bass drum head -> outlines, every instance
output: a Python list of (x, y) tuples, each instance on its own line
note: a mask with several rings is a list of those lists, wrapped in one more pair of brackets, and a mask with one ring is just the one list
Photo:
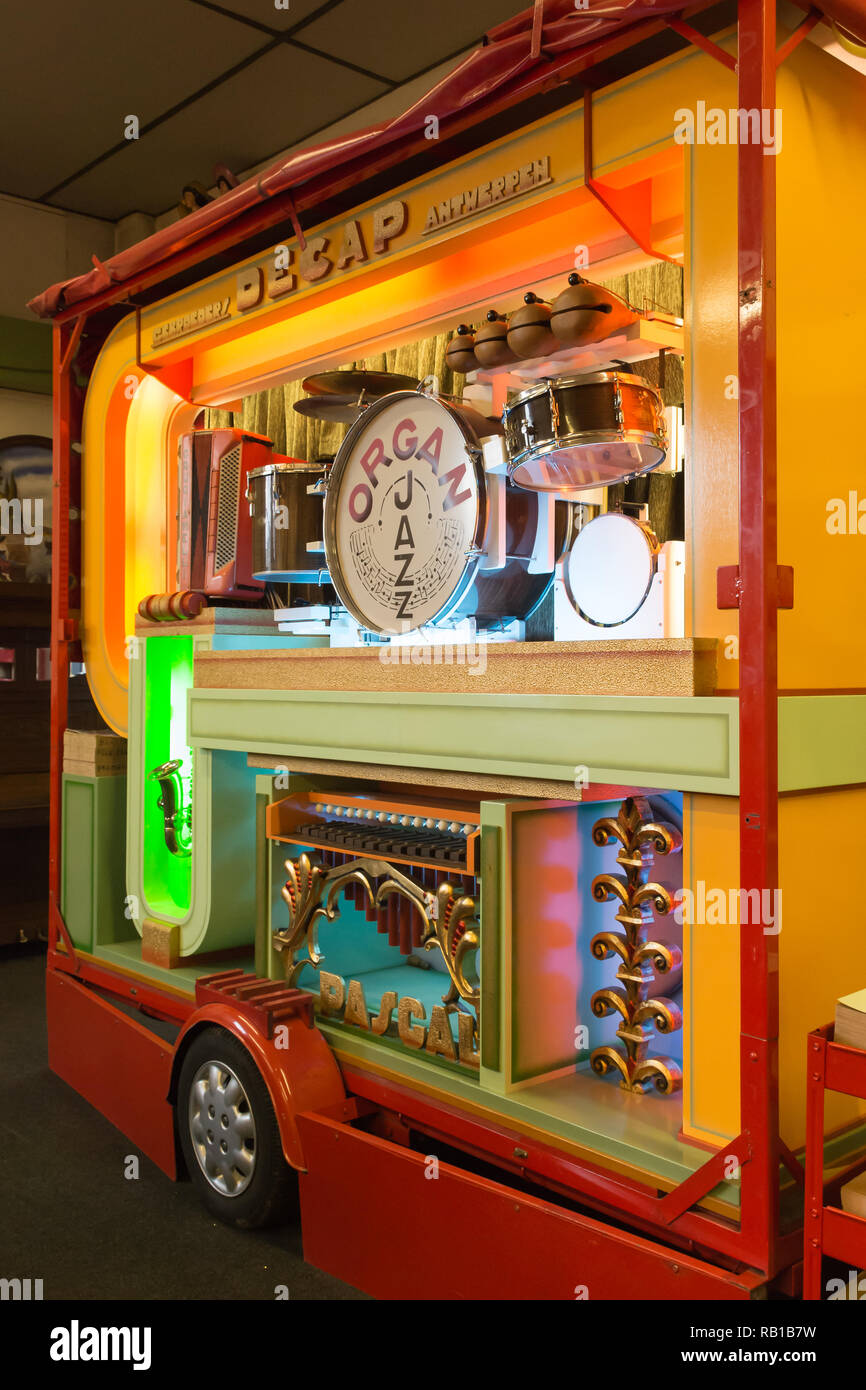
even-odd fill
[(592, 625), (605, 628), (619, 626), (635, 616), (647, 598), (656, 572), (657, 543), (653, 534), (643, 523), (618, 513), (608, 513), (593, 519), (581, 529), (564, 563), (563, 576), (568, 598), (579, 615)]
[(373, 402), (353, 425), (338, 452), (328, 482), (325, 509), (325, 555), (333, 584), (347, 610), (367, 629), (392, 635), (408, 632), (451, 614), (474, 579), (486, 514), (486, 493), (477, 454), (478, 441), (468, 415), (439, 399), (414, 392), (397, 392)]

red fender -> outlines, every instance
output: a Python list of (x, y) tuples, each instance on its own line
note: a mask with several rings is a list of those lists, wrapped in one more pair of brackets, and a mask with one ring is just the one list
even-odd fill
[(279, 1046), (252, 1022), (229, 1003), (210, 1003), (195, 1010), (185, 1023), (177, 1040), (172, 1080), (172, 1094), (176, 1084), (185, 1039), (203, 1026), (216, 1025), (231, 1033), (246, 1049), (255, 1063), (267, 1087), (279, 1127), (284, 1156), (291, 1167), (306, 1171), (306, 1165), (296, 1122), (299, 1113), (321, 1110), (344, 1101), (347, 1093), (336, 1060), (322, 1033), (299, 1016), (285, 1022), (287, 1046)]

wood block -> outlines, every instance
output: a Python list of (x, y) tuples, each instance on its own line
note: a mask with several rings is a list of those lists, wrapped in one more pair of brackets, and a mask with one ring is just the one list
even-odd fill
[(67, 729), (64, 734), (64, 748), (63, 771), (93, 776), (116, 775), (124, 773), (126, 769), (126, 740), (112, 732)]
[(167, 969), (176, 968), (180, 961), (180, 925), (154, 921), (146, 918), (143, 923), (142, 934), (142, 961)]
[(148, 636), (156, 634), (183, 635), (219, 632), (225, 634), (257, 634), (270, 629), (278, 638), (273, 609), (249, 608), (240, 606), (234, 607), (225, 607), (212, 606), (206, 607), (194, 618), (164, 622), (150, 620), (135, 613), (135, 633), (141, 636)]

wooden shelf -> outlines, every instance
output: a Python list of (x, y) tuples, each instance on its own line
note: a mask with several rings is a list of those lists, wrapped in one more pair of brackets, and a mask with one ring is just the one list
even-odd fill
[(616, 361), (632, 363), (644, 360), (665, 349), (682, 355), (684, 348), (684, 332), (682, 319), (649, 315), (599, 343), (564, 349), (548, 357), (526, 360), (498, 368), (476, 369), (475, 380), (482, 383), (503, 382), (509, 389), (520, 390), (543, 378), (574, 374), (590, 373)]

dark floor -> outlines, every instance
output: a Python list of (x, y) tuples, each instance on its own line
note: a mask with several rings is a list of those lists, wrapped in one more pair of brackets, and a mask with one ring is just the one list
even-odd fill
[(216, 1223), (199, 1204), (190, 1183), (173, 1183), (142, 1155), (138, 1181), (123, 1178), (124, 1158), (136, 1150), (104, 1117), (48, 1070), (44, 1015), (44, 954), (40, 949), (15, 947), (0, 950), (0, 1277), (42, 1278), (45, 1299), (190, 1300), (202, 1299), (274, 1300), (275, 1285), (286, 1285), (291, 1300), (356, 1300), (365, 1295), (304, 1263), (298, 1227), (242, 1234)]

